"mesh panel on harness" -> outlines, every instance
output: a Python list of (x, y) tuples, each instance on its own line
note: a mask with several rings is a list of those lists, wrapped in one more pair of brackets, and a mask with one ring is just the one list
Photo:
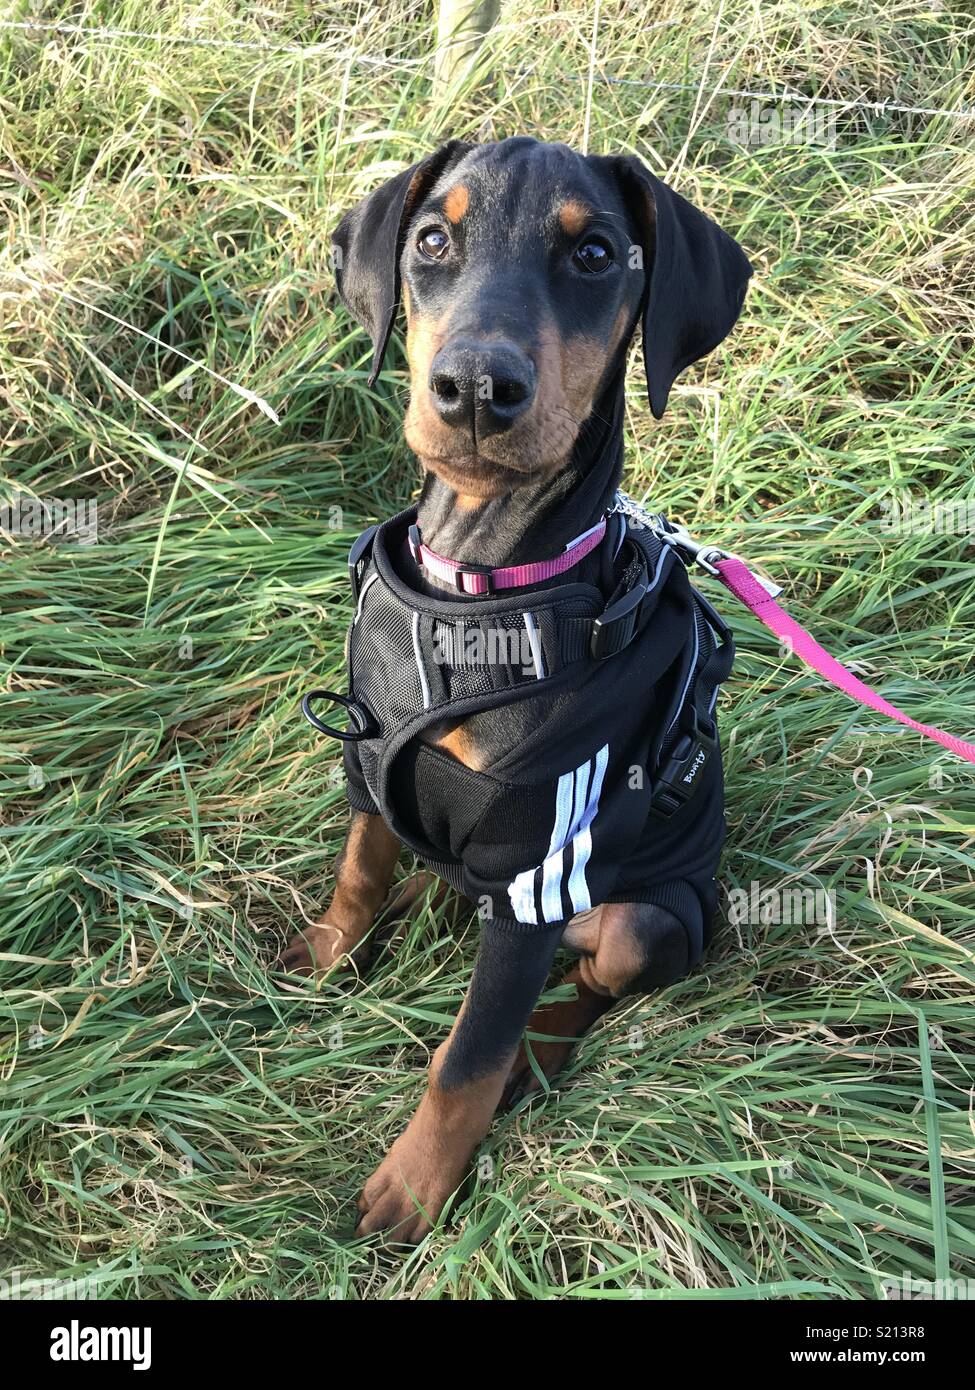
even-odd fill
[(385, 586), (380, 583), (369, 585), (362, 611), (354, 622), (350, 633), (349, 662), (353, 675), (351, 690), (354, 698), (363, 699), (376, 715), (381, 715), (382, 725), (387, 726), (407, 721), (423, 703), (423, 689), (410, 623), (404, 620), (402, 606)]

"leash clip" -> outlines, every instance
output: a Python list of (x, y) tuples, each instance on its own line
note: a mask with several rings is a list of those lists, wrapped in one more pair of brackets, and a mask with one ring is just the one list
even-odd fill
[(718, 575), (716, 562), (729, 557), (729, 552), (711, 544), (699, 541), (692, 537), (685, 527), (670, 522), (665, 516), (660, 516), (661, 528), (658, 533), (662, 541), (676, 550), (687, 563), (687, 556), (691, 564), (696, 564), (712, 575)]
[[(669, 522), (665, 517), (659, 518), (667, 529), (658, 532), (661, 540), (668, 544), (679, 553), (686, 550), (690, 557), (690, 563), (698, 565), (712, 576), (721, 577), (716, 562), (728, 559), (741, 559), (735, 553), (694, 539), (685, 528)], [(783, 591), (782, 587), (749, 567), (753, 579), (775, 600)]]

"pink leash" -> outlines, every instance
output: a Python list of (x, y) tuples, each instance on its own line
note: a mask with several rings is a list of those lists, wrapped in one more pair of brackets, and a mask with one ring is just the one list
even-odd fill
[[(690, 552), (696, 562), (716, 577), (801, 659), (842, 692), (866, 706), (935, 741), (964, 760), (975, 765), (975, 744), (914, 720), (869, 687), (832, 656), (780, 607), (763, 582), (737, 557), (694, 540), (684, 528), (664, 522), (665, 530), (659, 528), (660, 518), (655, 518), (620, 492), (615, 509), (636, 518), (641, 525), (650, 524), (666, 543)], [(423, 544), (416, 524), (409, 528), (409, 545), (415, 561), (466, 594), (481, 595), (504, 589), (530, 585), (568, 571), (601, 542), (608, 526), (605, 516), (598, 524), (569, 543), (559, 556), (543, 561), (502, 568), (467, 566), (439, 554)]]
[(786, 613), (741, 560), (733, 556), (708, 554), (706, 568), (712, 568), (731, 593), (740, 600), (775, 634), (788, 642), (791, 650), (838, 689), (863, 704), (934, 740), (964, 760), (975, 764), (975, 745), (939, 729), (917, 722), (890, 703), (863, 682), (832, 656)]

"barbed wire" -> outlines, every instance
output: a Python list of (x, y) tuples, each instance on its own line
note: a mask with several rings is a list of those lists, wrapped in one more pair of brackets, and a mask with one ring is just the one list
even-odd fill
[[(822, 106), (843, 110), (868, 110), (881, 114), (892, 112), (937, 117), (968, 119), (975, 117), (975, 107), (947, 108), (923, 107), (889, 100), (871, 101), (860, 98), (829, 98), (799, 93), (759, 91), (723, 87), (719, 89), (722, 95), (748, 100), (775, 102), (802, 103), (812, 106)], [(637, 79), (617, 78), (605, 74), (602, 79), (608, 83), (651, 87), (664, 90), (685, 91), (699, 91), (695, 84), (656, 82), (647, 82)]]
[(226, 48), (272, 54), (277, 53), (299, 56), (346, 58), (351, 57), (364, 64), (378, 66), (421, 68), (428, 63), (429, 58), (407, 59), (394, 59), (365, 54), (353, 54), (337, 52), (334, 46), (326, 43), (308, 45), (205, 37), (116, 28), (101, 28), (52, 22), (0, 20), (0, 29), (53, 33), (61, 35), (112, 40), (121, 38), (142, 39), (162, 43), (173, 43), (206, 48)]
[[(309, 45), (213, 38), (146, 31), (73, 25), (56, 22), (0, 20), (0, 29), (51, 33), (108, 40), (129, 38), (210, 48), (226, 48), (263, 53), (308, 57), (329, 57), (334, 60), (382, 68), (421, 70), (433, 62), (433, 52), (421, 58), (393, 58), (338, 49), (326, 43)], [(710, 96), (718, 93), (741, 100), (771, 103), (800, 103), (843, 111), (865, 110), (880, 115), (891, 113), (950, 119), (975, 119), (975, 106), (954, 108), (920, 106), (893, 100), (873, 101), (858, 97), (833, 98), (788, 91), (753, 90), (721, 87), (702, 93), (697, 84), (621, 77), (591, 69), (588, 73), (558, 73), (559, 79), (592, 84), (596, 82), (655, 90), (694, 93)], [(536, 68), (518, 68), (514, 76), (531, 76)]]

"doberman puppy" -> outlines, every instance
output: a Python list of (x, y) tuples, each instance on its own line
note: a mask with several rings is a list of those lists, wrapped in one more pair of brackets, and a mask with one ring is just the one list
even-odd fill
[[(451, 141), (374, 192), (343, 218), (335, 234), (337, 284), (342, 300), (373, 341), (372, 382), (380, 369), (399, 303), (405, 305), (411, 390), (404, 431), (425, 472), (415, 523), (424, 545), (473, 569), (518, 565), (558, 554), (610, 512), (622, 469), (623, 382), (628, 344), (641, 320), (650, 408), (659, 420), (675, 376), (722, 341), (738, 318), (751, 268), (737, 243), (631, 157), (583, 156), (562, 145), (515, 138), (479, 147)], [(560, 1039), (533, 1043), (534, 1062), (547, 1077), (556, 1074), (573, 1044), (616, 999), (677, 981), (700, 957), (714, 905), (713, 878), (724, 833), (719, 765), (703, 798), (671, 822), (649, 821), (645, 802), (613, 822), (600, 842), (599, 779), (617, 774), (599, 762), (588, 725), (614, 718), (610, 704), (583, 721), (564, 691), (548, 700), (505, 703), (428, 726), (416, 741), (448, 782), (450, 768), (500, 778), (540, 725), (556, 728), (570, 750), (555, 795), (576, 796), (571, 830), (552, 831), (550, 851), (572, 844), (573, 870), (553, 881), (550, 861), (525, 857), (507, 891), (513, 909), (489, 901), (471, 986), (450, 1035), (433, 1056), (427, 1090), (412, 1120), (363, 1189), (358, 1233), (386, 1231), (398, 1242), (415, 1243), (427, 1233), (458, 1185), (502, 1098), (517, 1098), (539, 1087), (521, 1040), (526, 1029)], [(387, 897), (401, 845), (347, 756), (353, 821), (335, 870), (334, 896), (320, 923), (294, 939), (282, 961), (293, 972), (327, 971), (362, 943)], [(636, 688), (640, 668), (620, 667), (612, 700), (645, 726), (661, 718), (656, 689)], [(587, 553), (570, 576), (583, 593), (609, 596), (616, 582), (615, 558), (606, 542)], [(404, 548), (394, 559), (400, 582), (416, 595), (467, 600)], [(664, 885), (646, 867), (673, 824), (669, 855), (696, 843), (696, 867)], [(579, 964), (566, 975), (573, 997), (536, 1009), (558, 946), (579, 952)], [(517, 816), (505, 810), (494, 838), (517, 860), (520, 835), (530, 835), (537, 806), (520, 831)], [(643, 836), (630, 868), (600, 879), (595, 862), (620, 847)], [(448, 798), (436, 811), (448, 821), (464, 811)]]

